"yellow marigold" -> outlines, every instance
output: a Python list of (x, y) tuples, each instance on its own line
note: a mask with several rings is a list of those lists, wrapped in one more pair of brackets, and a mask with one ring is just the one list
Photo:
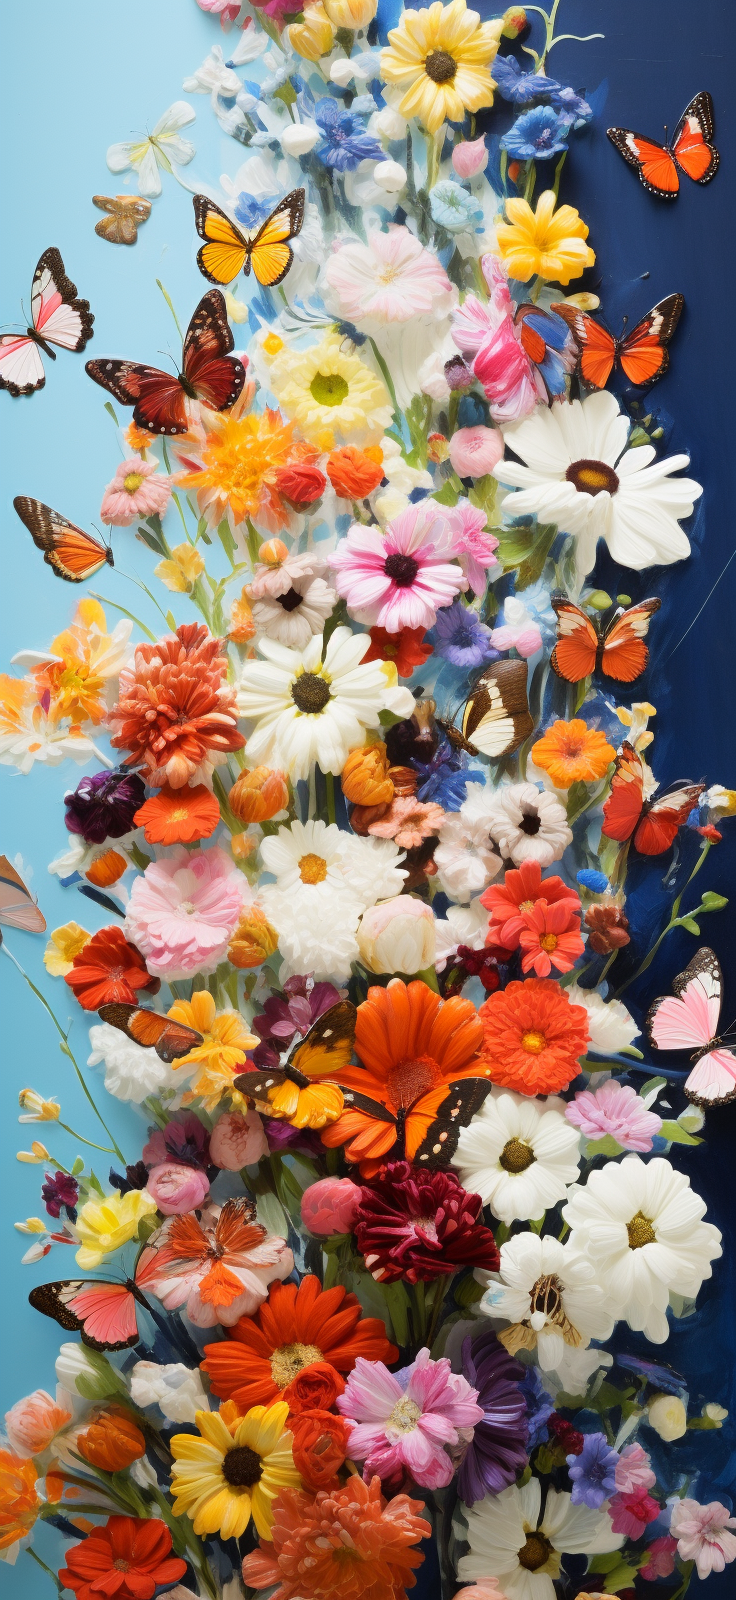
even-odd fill
[(394, 797), (394, 784), (389, 775), (389, 764), (385, 745), (380, 741), (350, 753), (341, 774), (341, 786), (347, 800), (352, 803), (371, 806), (390, 803)]
[(488, 68), (496, 56), (504, 25), (503, 18), (481, 23), (479, 12), (467, 9), (466, 0), (452, 0), (447, 6), (436, 0), (429, 8), (420, 10), (406, 9), (398, 27), (388, 32), (389, 48), (382, 50), (381, 74), (385, 82), (404, 92), (397, 109), (407, 120), (416, 115), (430, 134), (435, 134), (445, 121), (462, 122), (466, 111), (475, 112), (492, 105), (495, 83)]
[(181, 543), (172, 549), (171, 559), (162, 560), (153, 571), (171, 592), (188, 593), (197, 579), (205, 569), (205, 562), (199, 550), (187, 543)]
[(261, 965), (277, 949), (278, 935), (260, 908), (253, 904), (244, 911), (230, 941), (228, 949), (228, 958), (233, 966), (239, 969), (249, 969)]
[(214, 1109), (224, 1095), (232, 1091), (233, 1078), (244, 1069), (247, 1050), (255, 1047), (258, 1041), (249, 1031), (242, 1017), (235, 1011), (217, 1012), (215, 1001), (207, 989), (194, 992), (190, 1001), (177, 1000), (168, 1011), (169, 1017), (202, 1033), (203, 1042), (173, 1064), (176, 1069), (197, 1066), (199, 1070), (184, 1098), (189, 1104), (194, 1099), (201, 1099), (208, 1110)]
[(615, 752), (601, 731), (589, 727), (584, 720), (577, 718), (570, 721), (557, 720), (532, 747), (531, 757), (536, 766), (547, 772), (556, 788), (567, 789), (575, 782), (594, 782), (603, 777), (609, 765), (615, 758)]
[(499, 250), (511, 277), (524, 282), (536, 276), (565, 285), (595, 263), (595, 253), (585, 243), (589, 230), (574, 207), (563, 205), (556, 211), (556, 198), (553, 191), (547, 190), (540, 195), (534, 212), (523, 198), (511, 198), (506, 201), (507, 223), (498, 223), (496, 231)]
[(333, 449), (337, 435), (347, 442), (367, 438), (380, 439), (392, 420), (392, 408), (386, 388), (381, 380), (355, 353), (350, 354), (342, 349), (342, 336), (338, 333), (329, 333), (318, 344), (303, 352), (284, 347), (271, 361), (269, 378), (272, 390), (288, 415), (299, 427), (305, 438), (322, 450)]
[(78, 1213), (76, 1229), (81, 1243), (75, 1258), (81, 1269), (92, 1271), (99, 1267), (106, 1255), (116, 1250), (138, 1234), (140, 1220), (157, 1212), (156, 1201), (144, 1190), (134, 1190), (124, 1195), (116, 1192), (99, 1200), (86, 1202)]
[(207, 435), (197, 454), (178, 452), (187, 469), (175, 475), (175, 481), (188, 491), (196, 490), (199, 509), (213, 527), (228, 515), (235, 527), (247, 519), (263, 517), (278, 528), (286, 525), (291, 514), (277, 491), (278, 475), (299, 453), (292, 424), (285, 421), (278, 410), (267, 409), (262, 413), (249, 412), (244, 415), (208, 412), (202, 415)]
[(33, 1459), (23, 1459), (8, 1449), (0, 1449), (0, 1550), (7, 1550), (25, 1536), (33, 1526), (41, 1507), (41, 1502), (35, 1490), (38, 1474)]
[(289, 26), (285, 31), (291, 48), (302, 58), (311, 61), (316, 61), (331, 50), (335, 34), (335, 29), (323, 5), (317, 0), (316, 4), (304, 5), (303, 22)]
[(92, 937), (90, 933), (73, 920), (53, 931), (44, 951), (43, 958), (44, 964), (50, 975), (63, 977), (72, 969), (74, 957), (81, 952)]

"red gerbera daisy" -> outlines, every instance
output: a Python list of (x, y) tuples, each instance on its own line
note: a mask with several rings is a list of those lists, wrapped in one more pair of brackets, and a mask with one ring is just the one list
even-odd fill
[(61, 1587), (73, 1590), (81, 1600), (150, 1600), (158, 1586), (172, 1584), (183, 1577), (186, 1570), (186, 1561), (170, 1556), (172, 1537), (168, 1528), (161, 1520), (112, 1515), (104, 1528), (96, 1528), (80, 1543), (66, 1550), (66, 1566), (59, 1571)]
[(519, 869), (506, 870), (503, 883), (489, 886), (480, 897), (480, 903), (489, 911), (490, 923), (486, 943), (500, 945), (509, 950), (518, 948), (521, 932), (526, 926), (524, 912), (533, 910), (537, 900), (544, 899), (549, 907), (561, 901), (569, 902), (570, 912), (579, 914), (581, 909), (579, 895), (555, 875), (542, 880), (541, 866), (537, 860), (524, 861)]
[(522, 971), (526, 973), (532, 970), (540, 978), (548, 978), (554, 967), (558, 972), (569, 972), (584, 949), (579, 922), (572, 901), (563, 899), (552, 905), (540, 898), (532, 909), (524, 912), (524, 927), (519, 937), (519, 944), (523, 952)]
[(98, 1010), (101, 1005), (116, 1002), (135, 1004), (137, 990), (149, 990), (153, 995), (160, 987), (160, 979), (149, 974), (139, 951), (127, 941), (121, 929), (115, 925), (98, 931), (74, 958), (72, 969), (64, 977), (83, 1009), (90, 1011)]
[(579, 1061), (589, 1042), (588, 1016), (584, 1007), (572, 1003), (556, 981), (549, 979), (530, 978), (523, 982), (515, 981), (493, 994), (481, 1005), (479, 1014), (484, 1028), (483, 1060), (495, 1083), (526, 1095), (550, 1094), (564, 1088), (579, 1072)]

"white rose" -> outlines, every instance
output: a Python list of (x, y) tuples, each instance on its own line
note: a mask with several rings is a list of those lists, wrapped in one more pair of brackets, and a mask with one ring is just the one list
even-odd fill
[(687, 1410), (681, 1399), (676, 1396), (660, 1394), (650, 1404), (648, 1410), (648, 1423), (667, 1443), (685, 1435), (687, 1424)]
[(356, 935), (363, 963), (372, 973), (399, 973), (411, 975), (424, 970), (435, 962), (435, 935), (434, 916), (430, 907), (416, 898), (401, 895), (375, 906), (364, 913)]
[(567, 991), (570, 1002), (584, 1007), (588, 1015), (590, 1038), (590, 1049), (599, 1054), (617, 1053), (627, 1048), (640, 1033), (634, 1020), (623, 1003), (617, 1000), (605, 1001), (597, 991), (581, 988), (577, 985), (571, 985)]

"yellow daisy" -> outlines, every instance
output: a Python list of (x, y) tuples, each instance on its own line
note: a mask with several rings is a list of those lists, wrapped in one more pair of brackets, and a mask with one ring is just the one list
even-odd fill
[(93, 936), (73, 920), (52, 932), (43, 954), (44, 965), (51, 976), (64, 976), (72, 970), (74, 957), (81, 952)]
[(290, 1408), (283, 1400), (268, 1407), (254, 1406), (231, 1430), (222, 1414), (200, 1411), (194, 1417), (201, 1436), (182, 1434), (171, 1437), (170, 1446), (175, 1464), (171, 1480), (175, 1516), (189, 1515), (196, 1535), (219, 1534), (224, 1538), (241, 1537), (252, 1518), (259, 1537), (270, 1540), (273, 1519), (272, 1502), (283, 1488), (301, 1488), (301, 1479), (293, 1463), (291, 1434), (285, 1427)]
[(509, 222), (498, 224), (496, 230), (498, 246), (511, 278), (524, 282), (537, 275), (565, 286), (595, 262), (594, 251), (585, 244), (589, 231), (576, 209), (564, 204), (555, 212), (556, 198), (553, 191), (547, 190), (540, 194), (535, 212), (523, 198), (511, 198), (506, 201), (506, 212)]
[[(237, 1011), (217, 1012), (214, 999), (207, 989), (194, 992), (190, 1001), (178, 1000), (168, 1010), (169, 1017), (201, 1033), (203, 1037), (201, 1044), (172, 1064), (177, 1069), (195, 1066), (200, 1068), (183, 1100), (188, 1103), (197, 1097), (202, 1099), (206, 1110), (214, 1110), (224, 1094), (231, 1094), (234, 1077), (244, 1069), (247, 1050), (255, 1047), (259, 1042), (258, 1038), (249, 1032), (243, 1019)], [(243, 1098), (235, 1093), (238, 1100)]]
[(277, 353), (270, 366), (270, 385), (284, 410), (295, 422), (306, 439), (323, 450), (333, 449), (338, 435), (343, 442), (378, 440), (391, 423), (393, 412), (387, 391), (382, 381), (358, 356), (343, 351), (341, 334), (330, 333), (317, 345), (304, 352), (298, 352), (286, 347)]
[(385, 82), (404, 92), (397, 109), (407, 120), (416, 115), (430, 134), (436, 134), (444, 121), (462, 122), (466, 111), (474, 112), (492, 105), (495, 83), (488, 68), (496, 55), (504, 25), (503, 18), (482, 23), (476, 11), (467, 9), (466, 0), (452, 0), (447, 6), (438, 0), (427, 9), (404, 11), (400, 25), (388, 33), (389, 48), (382, 50), (381, 74)]

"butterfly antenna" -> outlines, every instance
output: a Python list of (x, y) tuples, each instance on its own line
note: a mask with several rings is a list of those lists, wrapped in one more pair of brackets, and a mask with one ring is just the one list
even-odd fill
[(184, 336), (172, 301), (166, 289), (160, 280), (156, 279), (156, 283), (162, 294), (171, 312), (181, 341), (184, 342)]

